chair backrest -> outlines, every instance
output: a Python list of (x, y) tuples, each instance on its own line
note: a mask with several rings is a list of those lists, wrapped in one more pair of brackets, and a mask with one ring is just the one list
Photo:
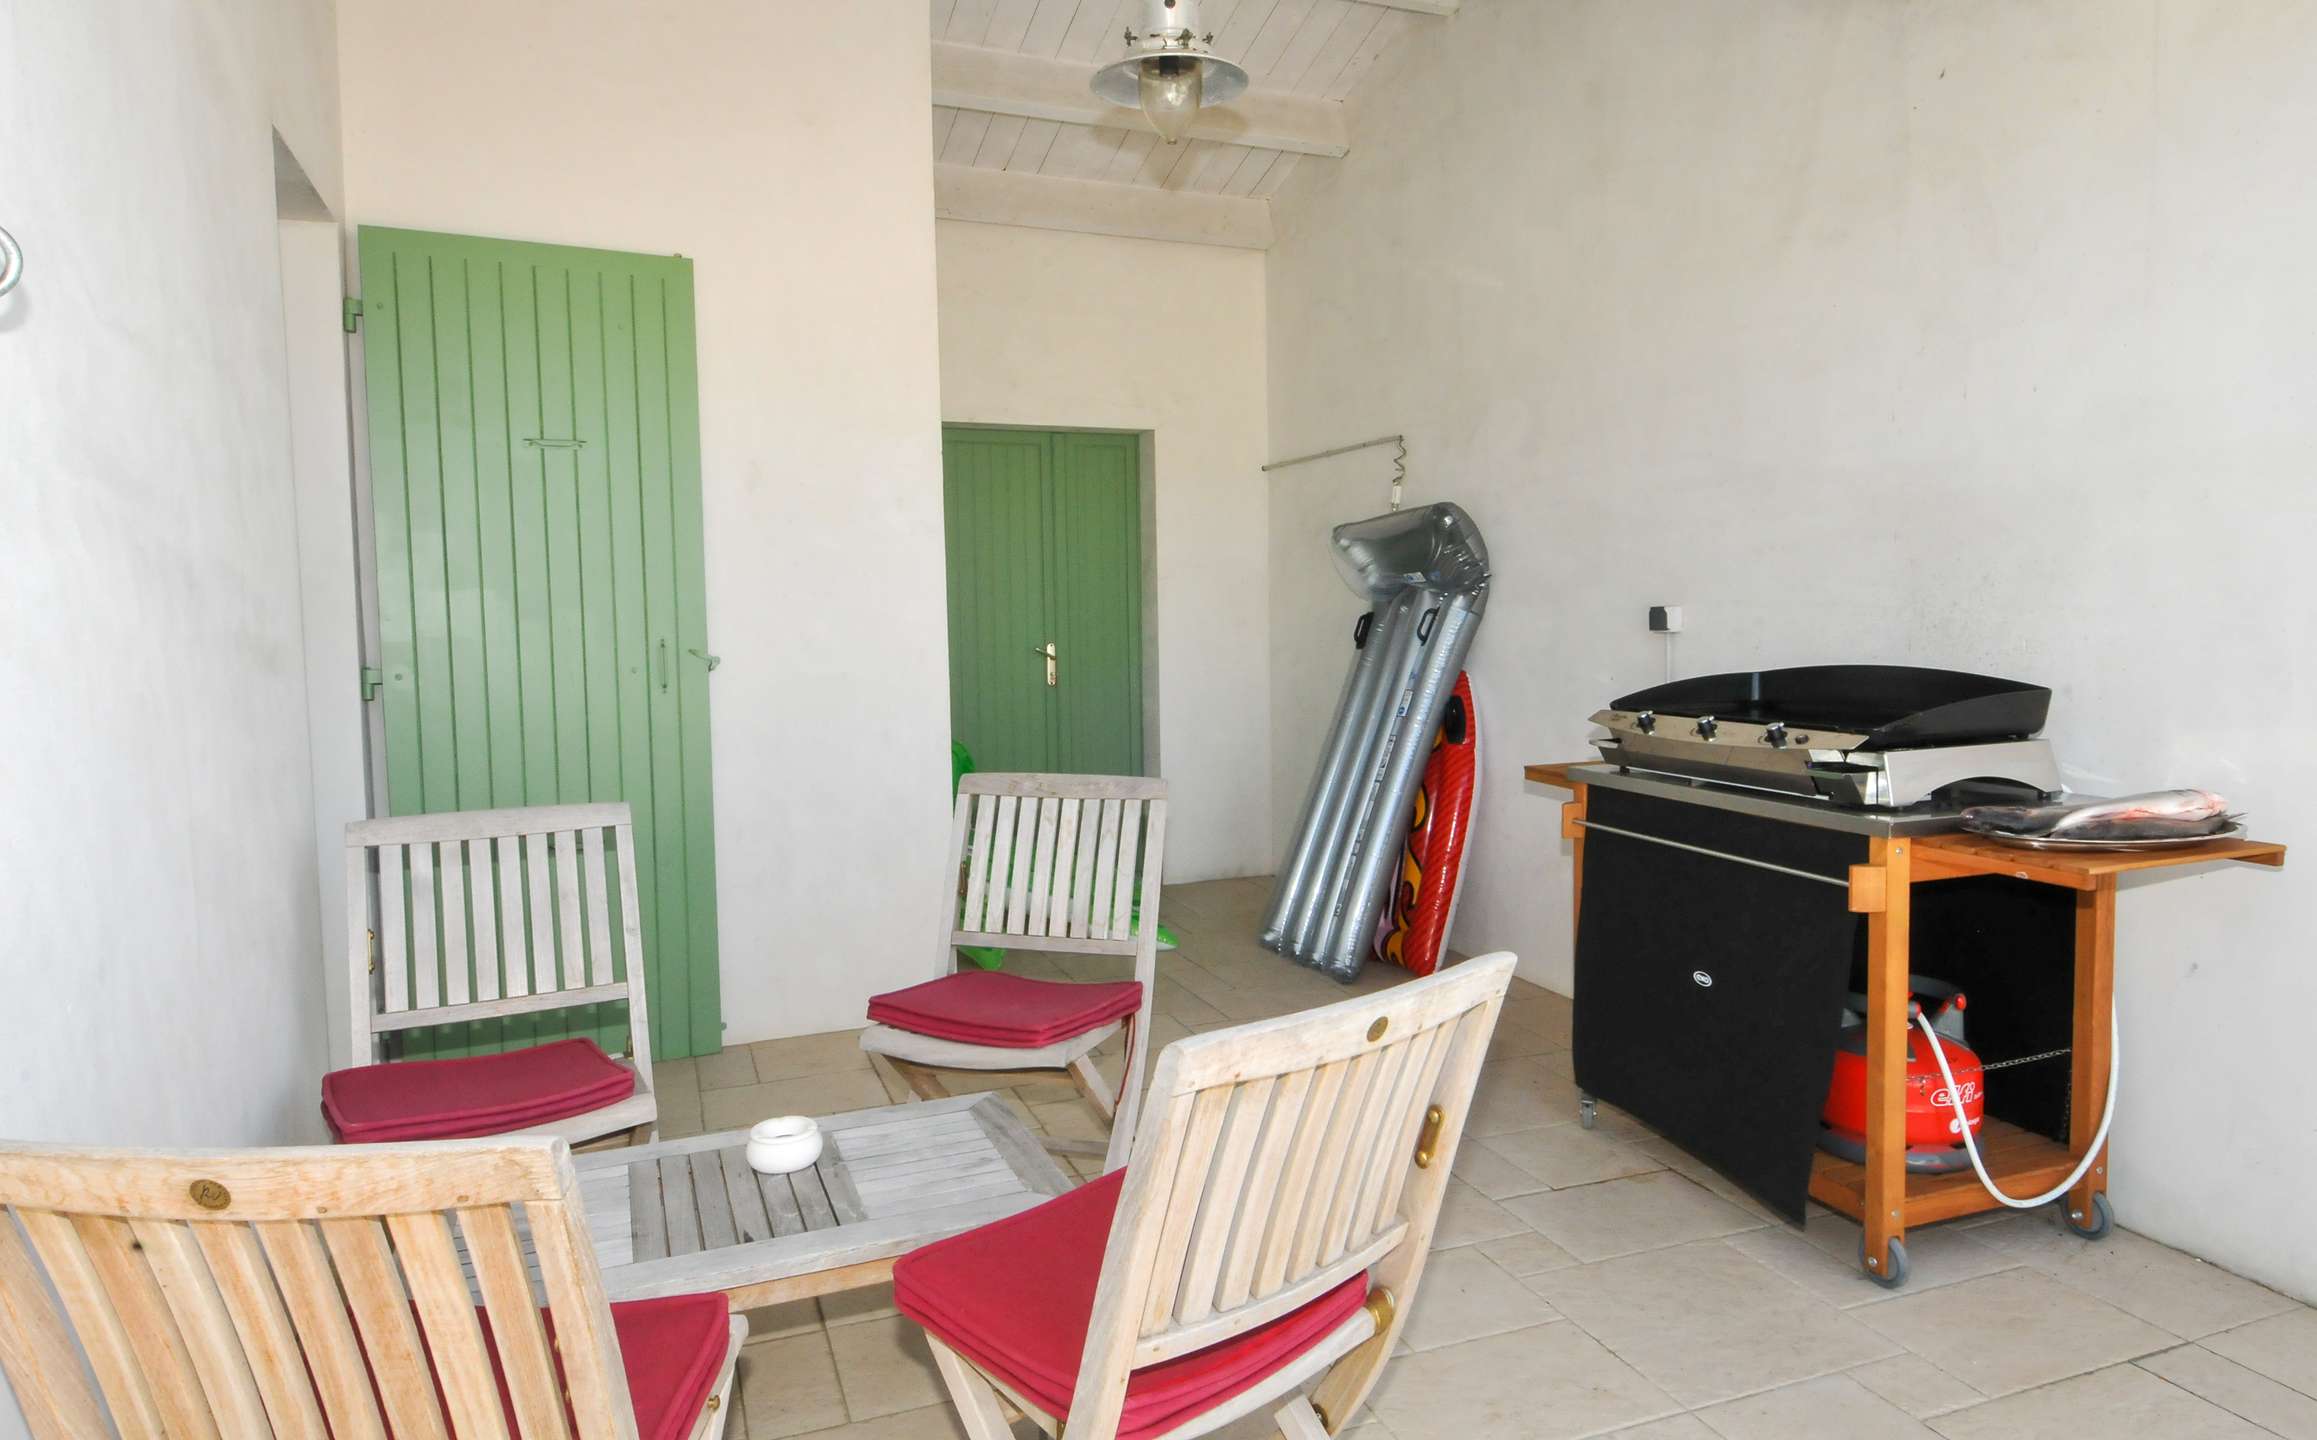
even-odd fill
[[(0, 1360), (36, 1437), (75, 1440), (117, 1432), (127, 1440), (311, 1436), (349, 1440), (510, 1434), (477, 1309), (478, 1292), (521, 1437), (590, 1440), (632, 1440), (637, 1433), (620, 1354), (564, 1142), (529, 1138), (378, 1146), (184, 1153), (0, 1144)], [(553, 1332), (544, 1328), (524, 1243), (528, 1241)]]
[[(1377, 995), (1178, 1041), (1161, 1055), (1111, 1231), (1067, 1434), (1101, 1437), (1114, 1433), (1129, 1371), (1212, 1345), (1307, 1304), (1364, 1270), (1390, 1300), (1371, 1303), (1379, 1355), (1388, 1353), (1419, 1280), (1484, 1054), (1513, 972), (1514, 956), (1498, 951)], [(1348, 1418), (1365, 1392), (1335, 1397), (1327, 1412)]]
[[(1067, 774), (973, 773), (958, 783), (948, 875), (963, 874), (962, 898), (945, 894), (941, 921), (943, 951), (953, 957), (957, 945), (1136, 956), (1136, 975), (1149, 984), (1155, 967), (1156, 925), (1166, 823), (1167, 787), (1163, 779)], [(1142, 924), (1135, 924), (1139, 885)]]
[[(630, 806), (613, 803), (440, 813), (358, 821), (346, 826), (352, 1063), (367, 1064), (378, 1058), (377, 1038), (389, 1032), (619, 1002), (628, 1005), (628, 1050), (642, 1089), (651, 1089), (645, 962)], [(374, 912), (377, 944), (374, 975), (369, 941)], [(370, 899), (373, 873), (379, 902)]]

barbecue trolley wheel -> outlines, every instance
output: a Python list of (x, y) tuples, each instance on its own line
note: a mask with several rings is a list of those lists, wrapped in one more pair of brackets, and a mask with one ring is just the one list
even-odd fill
[(1911, 1273), (1909, 1259), (1903, 1240), (1894, 1238), (1889, 1241), (1884, 1264), (1879, 1272), (1867, 1264), (1866, 1242), (1862, 1235), (1859, 1252), (1861, 1269), (1867, 1278), (1883, 1288), (1894, 1290), (1905, 1285)]
[(1584, 1130), (1591, 1130), (1595, 1128), (1597, 1117), (1596, 1101), (1592, 1096), (1581, 1094), (1579, 1102), (1579, 1123)]
[(2064, 1219), (2066, 1226), (2073, 1234), (2088, 1241), (2097, 1241), (2106, 1237), (2113, 1228), (2114, 1220), (2112, 1208), (2105, 1192), (2096, 1192), (2092, 1199), (2092, 1214), (2088, 1224), (2080, 1222), (2080, 1212), (2065, 1212)]

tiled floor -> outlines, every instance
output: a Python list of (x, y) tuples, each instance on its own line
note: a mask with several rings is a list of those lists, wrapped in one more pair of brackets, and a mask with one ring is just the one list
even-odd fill
[[(1431, 1263), (1398, 1355), (1355, 1431), (1363, 1440), (1541, 1440), (1607, 1434), (1650, 1440), (1930, 1437), (2317, 1437), (2317, 1311), (2126, 1230), (2086, 1245), (2039, 1212), (1962, 1222), (1910, 1235), (1913, 1281), (1894, 1296), (1857, 1273), (1858, 1227), (1821, 1211), (1801, 1231), (1780, 1223), (1668, 1142), (1610, 1111), (1590, 1133), (1574, 1125), (1567, 1000), (1516, 981), (1486, 1067)], [(872, 1290), (754, 1313), (731, 1435), (749, 1440), (945, 1440), (961, 1437), (920, 1335)], [(1252, 944), (1268, 881), (1240, 880), (1168, 888), (1162, 906), (1182, 948), (1159, 957), (1156, 1041), (1341, 999), (1347, 990)], [(770, 1042), (660, 1066), (664, 1134), (733, 1127), (776, 1113), (836, 1111), (906, 1099), (905, 1088), (842, 1033)], [(1100, 1125), (1069, 1086), (1043, 1074), (953, 1076), (953, 1088), (999, 1089), (1037, 1130), (1097, 1136)], [(1075, 962), (1025, 955), (1008, 962), (1021, 973), (1062, 974)], [(1350, 994), (1389, 986), (1400, 973), (1371, 965)], [(1254, 1418), (1224, 1433), (1235, 1440), (1273, 1433)]]

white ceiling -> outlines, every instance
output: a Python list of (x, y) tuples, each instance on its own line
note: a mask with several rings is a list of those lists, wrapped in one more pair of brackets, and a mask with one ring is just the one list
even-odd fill
[[(1299, 163), (1342, 148), (1314, 142), (1305, 151), (1195, 137), (1168, 147), (1128, 112), (1087, 110), (1119, 123), (1084, 123), (1035, 115), (1056, 105), (1019, 102), (1024, 91), (984, 99), (1006, 86), (995, 83), (974, 90), (972, 105), (935, 105), (931, 129), (935, 158), (960, 190), (996, 185), (959, 174), (966, 169), (1258, 201), (1275, 191)], [(1249, 94), (1228, 110), (1268, 116), (1275, 111), (1314, 121), (1310, 134), (1327, 136), (1328, 114), (1359, 89), (1378, 59), (1417, 26), (1442, 24), (1457, 0), (1206, 0), (1202, 19), (1218, 53), (1243, 65), (1250, 74)], [(1124, 31), (1141, 26), (1145, 0), (929, 0), (937, 73), (946, 57), (953, 71), (1016, 54), (1072, 63), (1082, 71), (1125, 55)], [(1075, 74), (1052, 66), (1032, 67), (1054, 96)], [(1101, 201), (1101, 193), (1067, 186), (1081, 207)], [(937, 98), (952, 98), (956, 88), (936, 82)], [(1130, 213), (1146, 217), (1153, 208), (1144, 200)], [(1274, 97), (1300, 97), (1300, 104), (1273, 104)], [(994, 58), (951, 47), (1002, 53)], [(1255, 126), (1270, 139), (1278, 127)], [(1345, 133), (1336, 118), (1332, 135)]]

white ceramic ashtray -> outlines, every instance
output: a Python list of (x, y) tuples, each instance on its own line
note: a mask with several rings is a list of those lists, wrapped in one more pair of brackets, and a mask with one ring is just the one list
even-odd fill
[(800, 1171), (813, 1165), (822, 1153), (824, 1138), (817, 1123), (808, 1116), (784, 1116), (765, 1120), (752, 1127), (746, 1147), (746, 1161), (758, 1173), (783, 1174)]

